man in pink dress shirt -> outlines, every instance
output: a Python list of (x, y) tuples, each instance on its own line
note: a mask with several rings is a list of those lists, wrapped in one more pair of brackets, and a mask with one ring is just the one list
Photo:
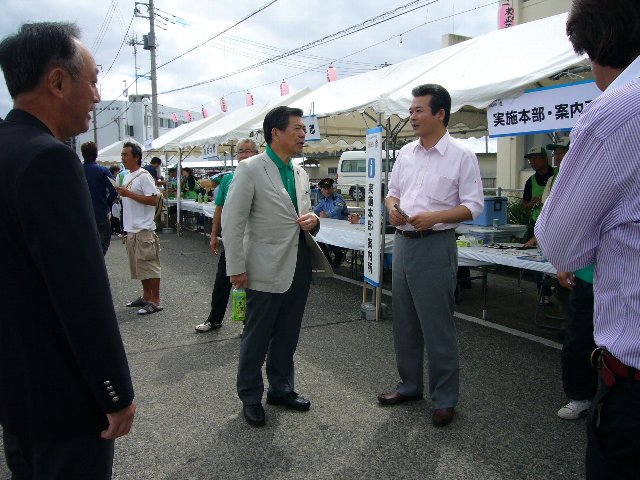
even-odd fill
[(477, 217), (484, 209), (484, 200), (480, 172), (475, 154), (449, 135), (447, 128), (451, 105), (450, 94), (441, 85), (427, 84), (412, 89), (413, 100), (410, 109), (410, 122), (418, 139), (402, 148), (397, 157), (386, 201), (390, 222), (397, 227), (393, 255), (393, 325), (396, 360), (400, 381), (395, 390), (377, 396), (381, 405), (393, 405), (423, 397), (423, 353), (426, 347), (429, 364), (429, 393), (434, 410), (432, 416), (433, 425), (440, 427), (452, 422), (459, 395), (459, 365), (457, 339), (453, 320), (454, 306), (454, 294), (457, 272), (457, 249), (454, 229), (459, 222)]
[(536, 226), (535, 233), (544, 253), (559, 271), (574, 271), (594, 262), (594, 339), (598, 348), (590, 357), (599, 371), (598, 390), (592, 402), (587, 423), (586, 479), (640, 479), (640, 182), (638, 177), (640, 169), (640, 2), (636, 0), (574, 0), (567, 22), (566, 30), (576, 52), (588, 54), (597, 86), (604, 91), (584, 111), (571, 133), (571, 148), (564, 159), (560, 173)]

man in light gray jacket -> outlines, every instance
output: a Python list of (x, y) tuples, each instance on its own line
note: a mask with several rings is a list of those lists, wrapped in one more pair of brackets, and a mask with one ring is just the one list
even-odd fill
[(263, 129), (267, 146), (264, 153), (250, 158), (238, 164), (222, 215), (222, 233), (227, 259), (227, 272), (234, 288), (247, 288), (247, 315), (240, 355), (237, 382), (238, 395), (243, 403), (243, 415), (251, 426), (265, 425), (265, 413), (261, 403), (264, 388), (261, 370), (266, 358), (266, 371), (269, 384), (266, 403), (306, 412), (310, 407), (310, 402), (297, 394), (294, 389), (294, 364), (293, 360), (310, 285), (312, 268), (319, 273), (332, 274), (331, 268), (312, 236), (318, 232), (320, 225), (319, 219), (311, 210), (308, 175), (304, 170), (291, 162), (291, 157), (302, 152), (306, 133), (301, 110), (281, 106), (273, 109), (264, 118)]

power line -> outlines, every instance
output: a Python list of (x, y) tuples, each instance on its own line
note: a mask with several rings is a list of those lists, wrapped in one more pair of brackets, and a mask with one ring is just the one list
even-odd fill
[[(334, 60), (336, 63), (343, 59), (357, 54), (386, 42), (394, 38), (412, 31), (432, 23), (451, 18), (452, 14), (446, 16), (431, 20), (418, 25), (402, 32), (394, 35), (386, 39), (356, 51)], [(277, 80), (276, 80), (259, 85), (227, 93), (224, 95), (231, 95), (231, 94), (244, 92), (248, 90), (253, 90), (278, 83), (282, 80), (282, 76), (279, 76)], [(290, 79), (312, 71), (318, 71), (324, 68), (325, 65), (318, 65), (317, 67), (308, 69), (295, 74), (285, 76), (285, 78)], [(455, 13), (455, 15), (460, 15), (496, 4), (493, 0), (491, 2), (471, 8), (467, 10)], [(124, 88), (127, 89), (135, 83), (135, 79), (129, 85)], [(114, 100), (108, 104), (106, 108), (110, 106), (118, 100)], [(202, 104), (199, 104), (188, 109), (193, 109), (197, 108)], [(99, 116), (104, 111), (96, 112), (96, 116)], [(166, 93), (170, 93), (177, 90), (173, 90), (166, 92), (162, 92), (162, 94)], [(213, 102), (208, 102), (202, 105), (208, 105), (213, 104)], [(179, 90), (185, 89), (191, 87), (176, 89)], [(277, 47), (268, 47), (274, 49)], [(403, 13), (409, 13), (408, 11)], [(235, 73), (241, 73), (240, 71)]]
[[(452, 14), (439, 18), (424, 22), (407, 30), (391, 36), (386, 39), (338, 58), (332, 62), (339, 65), (340, 61), (351, 56), (356, 55), (364, 51), (377, 46), (388, 41), (427, 25), (433, 23), (451, 18)], [(282, 77), (279, 77), (278, 79), (256, 86), (230, 92), (223, 94), (226, 96), (247, 91), (247, 90), (252, 91), (267, 86), (275, 84), (280, 82)], [(483, 8), (495, 5), (494, 1), (468, 9), (464, 11), (458, 12), (452, 15), (459, 15), (471, 12)], [(292, 75), (285, 76), (285, 78), (289, 79), (314, 71), (319, 71), (327, 65), (318, 65), (317, 68), (311, 68)], [(214, 103), (209, 101), (206, 105)], [(192, 109), (197, 107), (195, 105)]]
[[(249, 66), (217, 77), (174, 89), (159, 93), (159, 95), (170, 93), (187, 89), (213, 82), (236, 75), (296, 54), (315, 47), (358, 32), (406, 14), (423, 7), (437, 2), (439, 0), (431, 0), (421, 5), (415, 6), (417, 4), (423, 3), (425, 0), (415, 0), (402, 6), (367, 20), (361, 23), (327, 36), (320, 39)], [(410, 9), (403, 12), (401, 11), (408, 8)]]
[(109, 73), (111, 69), (115, 63), (123, 46), (125, 42), (133, 21), (134, 17), (133, 15), (132, 17), (129, 26), (123, 37), (123, 39), (114, 59), (113, 60), (107, 71), (102, 77), (99, 81), (103, 81)]
[[(261, 48), (264, 50), (268, 50), (280, 52), (285, 52), (285, 49), (247, 39), (243, 37), (233, 36), (235, 35), (225, 34), (226, 35), (221, 35), (222, 39), (217, 42), (228, 40), (238, 43), (246, 44)], [(302, 53), (300, 56), (306, 58), (320, 60), (327, 63), (332, 62), (329, 58), (316, 55)], [(352, 61), (354, 62), (348, 62), (355, 65), (361, 65), (372, 66), (373, 64), (365, 62)], [(168, 28), (166, 30), (175, 34), (183, 35), (183, 32), (179, 32), (173, 28)], [(222, 48), (229, 49), (228, 45), (221, 45), (215, 42), (213, 44)], [(193, 27), (194, 23), (190, 21), (188, 26)], [(196, 29), (202, 31), (200, 27), (196, 25)], [(187, 33), (187, 34), (195, 37), (194, 33)], [(175, 18), (179, 18), (174, 15), (167, 13), (168, 15), (172, 15)], [(247, 48), (251, 51), (258, 51), (256, 50)], [(179, 22), (172, 22), (175, 24)]]
[(97, 36), (93, 44), (91, 49), (94, 55), (94, 57), (100, 47), (105, 36), (114, 14), (116, 5), (116, 0), (111, 0), (111, 2)]
[(157, 67), (156, 70), (161, 68), (169, 64), (193, 51), (209, 42), (214, 39), (239, 25), (267, 8), (279, 0), (273, 0), (251, 13), (246, 16), (234, 24), (227, 28), (205, 41), (191, 48), (185, 52), (162, 64)]

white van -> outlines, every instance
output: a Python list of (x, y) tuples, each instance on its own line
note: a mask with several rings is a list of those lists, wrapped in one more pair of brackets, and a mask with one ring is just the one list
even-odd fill
[[(341, 154), (338, 165), (336, 180), (336, 188), (340, 193), (344, 194), (348, 193), (353, 199), (364, 199), (366, 181), (366, 151), (346, 151)], [(385, 182), (386, 156), (386, 151), (382, 151), (383, 164), (382, 181)], [(389, 173), (393, 168), (394, 159), (392, 158)]]

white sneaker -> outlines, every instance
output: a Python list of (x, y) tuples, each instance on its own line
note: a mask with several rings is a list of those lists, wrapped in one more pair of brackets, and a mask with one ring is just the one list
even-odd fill
[(591, 405), (591, 400), (571, 400), (570, 402), (557, 411), (557, 416), (566, 420), (576, 420), (580, 418), (587, 413)]
[(196, 326), (195, 327), (195, 331), (198, 333), (203, 333), (208, 331), (212, 329), (212, 325), (208, 320)]

